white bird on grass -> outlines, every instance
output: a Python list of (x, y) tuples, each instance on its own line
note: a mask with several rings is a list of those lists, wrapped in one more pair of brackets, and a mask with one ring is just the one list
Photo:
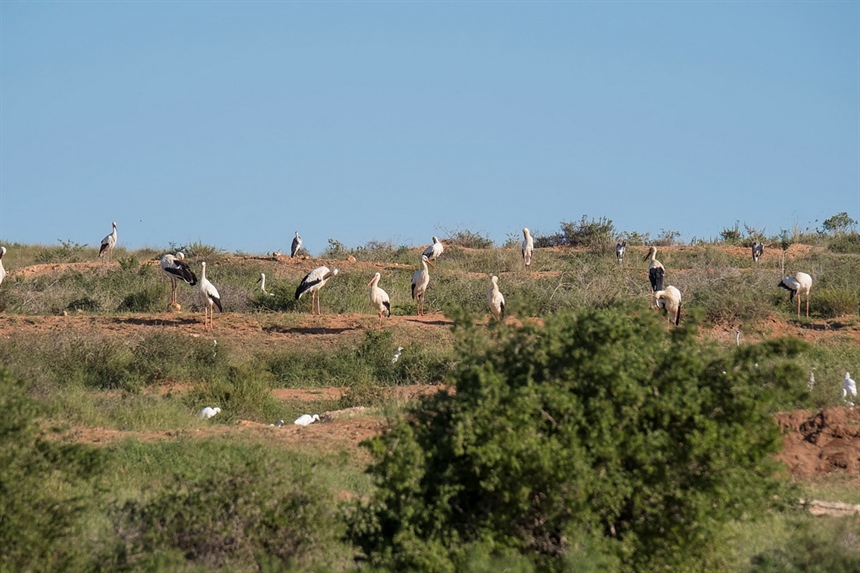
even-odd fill
[(397, 363), (401, 355), (403, 348), (402, 346), (398, 346), (395, 353), (392, 358), (391, 363), (393, 364)]
[(857, 398), (857, 392), (856, 383), (850, 376), (849, 372), (846, 372), (845, 374), (842, 392), (842, 397), (849, 405), (853, 406), (854, 404), (853, 400)]
[(504, 320), (505, 305), (505, 301), (504, 297), (500, 291), (498, 285), (498, 277), (494, 275), (491, 278), (491, 287), (488, 293), (488, 303), (492, 317), (498, 321)]
[(112, 232), (103, 238), (101, 242), (99, 253), (100, 259), (107, 254), (107, 260), (110, 261), (112, 257), (112, 251), (117, 242), (117, 225), (114, 221), (112, 224)]
[(199, 297), (204, 309), (204, 329), (211, 329), (213, 325), (214, 309), (216, 306), (221, 313), (223, 311), (219, 292), (211, 282), (206, 277), (206, 262), (201, 262), (201, 275), (198, 284), (198, 289)]
[(295, 293), (295, 299), (299, 300), (304, 293), (310, 291), (312, 295), (312, 314), (314, 314), (314, 306), (316, 305), (317, 314), (321, 314), (319, 299), (319, 291), (326, 283), (330, 278), (338, 274), (339, 270), (336, 268), (332, 270), (325, 266), (320, 266), (309, 272), (302, 280)]
[(198, 418), (203, 419), (209, 419), (221, 412), (221, 407), (208, 407), (208, 406), (201, 409), (198, 413)]
[(530, 267), (532, 261), (532, 257), (534, 249), (534, 243), (533, 238), (528, 228), (523, 228), (522, 231), (524, 235), (524, 239), (522, 242), (522, 254), (525, 266)]
[(291, 258), (294, 258), (297, 254), (302, 245), (302, 239), (297, 230), (291, 244)]
[(797, 312), (798, 318), (800, 317), (801, 297), (804, 293), (806, 296), (806, 317), (809, 318), (809, 299), (812, 282), (811, 276), (806, 273), (798, 271), (792, 276), (785, 276), (778, 285), (780, 287), (790, 291), (790, 303), (797, 294)]
[(381, 329), (382, 320), (383, 316), (390, 317), (390, 302), (389, 295), (381, 288), (378, 285), (381, 276), (381, 272), (376, 272), (374, 276), (367, 285), (370, 286), (369, 296), (371, 303), (378, 309), (378, 329)]
[(432, 236), (432, 244), (424, 250), (423, 255), (427, 256), (429, 260), (436, 260), (442, 254), (444, 250), (444, 246), (436, 236)]
[(4, 247), (0, 247), (0, 283), (1, 285), (6, 275), (6, 271), (3, 265), (2, 260), (3, 257), (7, 251), (8, 250)]
[(294, 421), (295, 425), (303, 426), (307, 426), (311, 424), (316, 421), (320, 421), (320, 417), (317, 413), (312, 416), (308, 414), (304, 414)]
[(176, 295), (178, 278), (193, 286), (197, 284), (197, 277), (190, 268), (188, 264), (184, 262), (185, 256), (181, 251), (174, 254), (165, 254), (160, 261), (160, 267), (165, 274), (170, 278), (171, 284), (171, 299), (169, 305), (178, 310), (179, 306), (176, 300)]
[(616, 257), (619, 264), (622, 264), (626, 248), (626, 240), (616, 243)]
[(266, 278), (265, 273), (261, 272), (260, 277), (256, 282), (260, 284), (260, 292), (265, 295), (271, 296), (275, 296), (274, 293), (268, 292), (265, 287), (266, 282)]
[(669, 285), (663, 290), (657, 291), (654, 295), (656, 306), (664, 310), (664, 314), (668, 315), (670, 323), (674, 323), (675, 327), (679, 325), (681, 308), (681, 293), (676, 287)]
[(428, 268), (428, 264), (435, 269), (435, 265), (429, 261), (428, 257), (422, 254), (421, 260), (422, 264), (422, 269), (416, 270), (412, 277), (412, 298), (417, 301), (417, 313), (419, 316), (424, 314), (424, 309), (425, 293), (430, 281), (430, 277)]

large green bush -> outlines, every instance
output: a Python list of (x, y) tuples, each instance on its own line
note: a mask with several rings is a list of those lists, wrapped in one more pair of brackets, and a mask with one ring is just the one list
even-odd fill
[(375, 460), (370, 470), (379, 488), (369, 503), (357, 505), (350, 521), (350, 536), (371, 563), (398, 570), (453, 571), (475, 543), (530, 556), (545, 570), (558, 570), (580, 557), (592, 563), (597, 559), (616, 560), (623, 571), (699, 570), (706, 555), (713, 555), (712, 534), (731, 519), (759, 517), (781, 497), (772, 454), (780, 448), (780, 434), (769, 414), (778, 402), (790, 404), (803, 392), (803, 373), (787, 359), (803, 350), (801, 341), (781, 340), (740, 348), (727, 355), (699, 342), (692, 327), (667, 332), (665, 324), (649, 312), (636, 316), (614, 309), (550, 316), (543, 327), (500, 328), (491, 336), (460, 324), (461, 362), (452, 380), (456, 391), (426, 398), (384, 434), (366, 443)]

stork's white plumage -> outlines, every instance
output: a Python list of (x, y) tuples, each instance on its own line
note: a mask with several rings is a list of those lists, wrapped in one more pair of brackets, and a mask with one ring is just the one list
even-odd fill
[(759, 259), (763, 254), (764, 245), (761, 242), (757, 241), (752, 244), (751, 250), (753, 259), (756, 264), (759, 260)]
[(223, 312), (220, 296), (216, 288), (206, 277), (206, 262), (201, 262), (201, 275), (198, 282), (198, 289), (199, 297), (204, 309), (204, 328), (211, 329), (213, 326), (214, 306), (218, 308), (219, 312)]
[(3, 265), (2, 259), (8, 250), (4, 247), (0, 247), (0, 283), (1, 285), (6, 275), (6, 271)]
[(801, 296), (806, 294), (806, 316), (809, 317), (809, 302), (810, 292), (812, 284), (812, 280), (811, 276), (803, 272), (798, 271), (792, 276), (785, 276), (778, 285), (780, 287), (790, 291), (790, 303), (797, 295), (797, 314), (800, 318)]
[(425, 293), (430, 281), (428, 265), (435, 267), (429, 260), (427, 256), (422, 254), (421, 260), (422, 268), (416, 271), (412, 277), (412, 296), (413, 300), (417, 301), (417, 313), (419, 316), (424, 314), (424, 307)]
[(856, 383), (850, 376), (849, 372), (846, 372), (843, 383), (842, 395), (843, 399), (847, 402), (852, 406), (854, 405), (853, 401), (857, 396), (857, 390)]
[(185, 257), (182, 252), (177, 252), (175, 255), (171, 254), (165, 254), (160, 261), (160, 267), (165, 274), (170, 278), (171, 284), (171, 294), (170, 307), (177, 307), (176, 295), (178, 278), (193, 286), (197, 284), (197, 277), (190, 268), (188, 264), (184, 261)]
[(112, 232), (103, 238), (101, 242), (99, 253), (100, 259), (107, 254), (107, 260), (110, 261), (112, 257), (112, 251), (117, 242), (117, 225), (114, 221), (112, 224)]
[(202, 408), (198, 413), (198, 418), (203, 419), (207, 419), (211, 418), (221, 412), (221, 407), (207, 407)]
[(260, 287), (259, 287), (261, 294), (269, 296), (274, 296), (274, 293), (271, 293), (266, 290), (266, 278), (265, 273), (261, 272), (259, 278), (256, 282), (260, 284)]
[(317, 314), (321, 314), (319, 302), (319, 291), (326, 283), (330, 278), (338, 274), (339, 270), (336, 268), (332, 270), (325, 266), (320, 266), (309, 272), (302, 280), (295, 293), (295, 299), (299, 300), (304, 293), (310, 291), (312, 295), (312, 315), (314, 312), (314, 306), (316, 305)]
[(656, 254), (657, 250), (655, 246), (651, 246), (648, 253), (643, 260), (650, 260), (648, 270), (652, 293), (663, 290), (663, 283), (665, 272), (664, 266), (656, 258)]
[(491, 314), (495, 320), (500, 321), (504, 320), (505, 305), (505, 301), (504, 297), (500, 291), (498, 285), (498, 277), (494, 275), (491, 278), (491, 287), (488, 293), (488, 303)]
[(393, 364), (397, 363), (402, 353), (403, 348), (402, 346), (398, 346), (392, 358), (391, 363)]
[(297, 254), (302, 245), (302, 239), (297, 230), (291, 244), (291, 258), (294, 258)]
[(616, 244), (616, 257), (619, 264), (623, 263), (623, 260), (626, 249), (626, 240), (622, 240)]
[(429, 261), (430, 259), (432, 261), (437, 259), (444, 252), (444, 247), (440, 240), (436, 236), (432, 236), (432, 244), (424, 250), (423, 255), (427, 256)]
[(367, 285), (370, 286), (369, 296), (371, 303), (378, 309), (378, 329), (381, 329), (382, 317), (390, 317), (390, 303), (389, 294), (377, 285), (381, 277), (381, 272), (376, 272), (374, 276)]
[(654, 293), (655, 302), (657, 307), (663, 309), (665, 314), (669, 317), (669, 321), (677, 326), (680, 322), (681, 302), (681, 293), (676, 287), (669, 285), (664, 290), (660, 290)]
[(534, 248), (534, 243), (533, 238), (528, 228), (523, 228), (522, 231), (524, 235), (524, 239), (522, 243), (522, 254), (525, 266), (528, 267), (531, 265)]
[(307, 414), (303, 414), (303, 415), (296, 419), (294, 422), (295, 425), (303, 426), (307, 426), (311, 424), (316, 421), (320, 421), (320, 416), (317, 414), (312, 415)]

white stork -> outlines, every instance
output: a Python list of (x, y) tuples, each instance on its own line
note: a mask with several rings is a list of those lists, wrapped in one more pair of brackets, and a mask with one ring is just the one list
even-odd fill
[(681, 309), (681, 293), (676, 287), (669, 285), (664, 290), (660, 290), (654, 293), (655, 302), (657, 307), (664, 310), (664, 314), (668, 315), (670, 323), (674, 323), (675, 326), (679, 326)]
[(368, 284), (370, 287), (369, 297), (371, 302), (378, 310), (378, 329), (381, 329), (382, 317), (390, 317), (390, 299), (386, 291), (379, 287), (378, 284), (381, 277), (381, 273), (377, 271)]
[(421, 260), (422, 264), (422, 268), (416, 271), (412, 277), (412, 298), (417, 301), (417, 313), (420, 317), (424, 312), (424, 305), (425, 293), (430, 281), (430, 277), (428, 268), (428, 264), (435, 269), (435, 265), (429, 261), (428, 257), (422, 254)]
[(107, 253), (107, 260), (110, 261), (112, 257), (112, 252), (117, 240), (117, 225), (114, 221), (112, 224), (112, 232), (103, 238), (101, 242), (99, 253), (100, 259)]
[(856, 383), (850, 376), (849, 372), (846, 372), (844, 379), (842, 393), (842, 397), (846, 402), (852, 406), (854, 405), (853, 401), (857, 396), (857, 392)]
[(307, 426), (311, 424), (316, 421), (320, 421), (320, 416), (317, 414), (312, 415), (307, 414), (303, 414), (293, 422), (296, 425), (303, 426)]
[(494, 275), (491, 278), (491, 287), (488, 293), (488, 303), (492, 317), (498, 321), (504, 321), (505, 303), (504, 295), (500, 292), (498, 285), (498, 277)]
[(428, 260), (432, 261), (437, 259), (444, 251), (444, 246), (436, 236), (432, 236), (432, 244), (424, 250), (423, 255), (428, 257)]
[(291, 258), (295, 258), (297, 254), (302, 245), (302, 239), (297, 230), (291, 244)]
[(622, 264), (626, 248), (626, 240), (622, 240), (616, 244), (616, 257), (619, 264)]
[(339, 270), (336, 268), (332, 270), (325, 266), (319, 266), (308, 273), (302, 280), (295, 293), (295, 299), (298, 301), (305, 292), (310, 291), (312, 295), (312, 315), (314, 312), (314, 306), (316, 305), (317, 314), (321, 314), (319, 299), (319, 291), (326, 283), (330, 278), (338, 274)]
[(651, 246), (648, 253), (643, 259), (644, 260), (650, 259), (648, 270), (652, 293), (663, 290), (663, 282), (665, 271), (664, 266), (656, 258), (657, 247)]
[(260, 278), (255, 282), (260, 283), (260, 292), (264, 295), (271, 296), (275, 296), (274, 293), (268, 292), (265, 287), (266, 283), (266, 277), (264, 272), (260, 272)]
[(211, 418), (221, 412), (221, 407), (208, 407), (208, 406), (201, 409), (198, 413), (198, 418), (203, 419), (207, 419)]
[(752, 250), (752, 257), (755, 263), (758, 263), (759, 259), (763, 254), (764, 245), (760, 241), (755, 241), (752, 245), (751, 252)]
[(176, 255), (170, 254), (165, 254), (160, 261), (160, 267), (165, 274), (170, 278), (171, 284), (171, 300), (169, 305), (178, 310), (179, 306), (176, 300), (177, 279), (180, 279), (192, 286), (197, 285), (197, 277), (190, 268), (188, 264), (184, 261), (185, 257), (182, 252), (177, 252)]
[(809, 317), (809, 299), (812, 282), (811, 276), (803, 272), (798, 271), (792, 276), (785, 276), (778, 285), (780, 287), (790, 291), (790, 303), (797, 294), (797, 314), (800, 318), (801, 295), (806, 294), (806, 316)]
[(199, 297), (204, 308), (204, 329), (211, 329), (213, 325), (214, 307), (218, 308), (219, 312), (223, 312), (220, 296), (216, 288), (206, 277), (206, 262), (201, 262), (201, 275), (198, 284)]
[(524, 239), (522, 243), (522, 254), (525, 266), (530, 267), (532, 261), (532, 257), (534, 249), (534, 243), (533, 238), (528, 228), (523, 228), (522, 231), (524, 235)]
[(2, 260), (3, 257), (7, 251), (8, 250), (4, 247), (0, 247), (0, 283), (1, 285), (6, 275), (6, 271), (3, 265)]

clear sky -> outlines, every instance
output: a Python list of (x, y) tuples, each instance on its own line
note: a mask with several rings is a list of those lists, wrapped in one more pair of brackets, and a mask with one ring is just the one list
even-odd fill
[(712, 238), (738, 221), (775, 236), (782, 229), (814, 227), (840, 211), (860, 220), (860, 2), (610, 2), (248, 2), (164, 1), (14, 2), (0, 2), (0, 241), (56, 245), (58, 240), (97, 245), (117, 221), (120, 246), (160, 248), (194, 241), (252, 253), (286, 251), (296, 229), (313, 255), (321, 253), (330, 237), (352, 247), (374, 240), (419, 246), (458, 230), (476, 231), (500, 243), (525, 226), (542, 235), (557, 231), (561, 221), (609, 217), (620, 231), (680, 231), (682, 240)]

